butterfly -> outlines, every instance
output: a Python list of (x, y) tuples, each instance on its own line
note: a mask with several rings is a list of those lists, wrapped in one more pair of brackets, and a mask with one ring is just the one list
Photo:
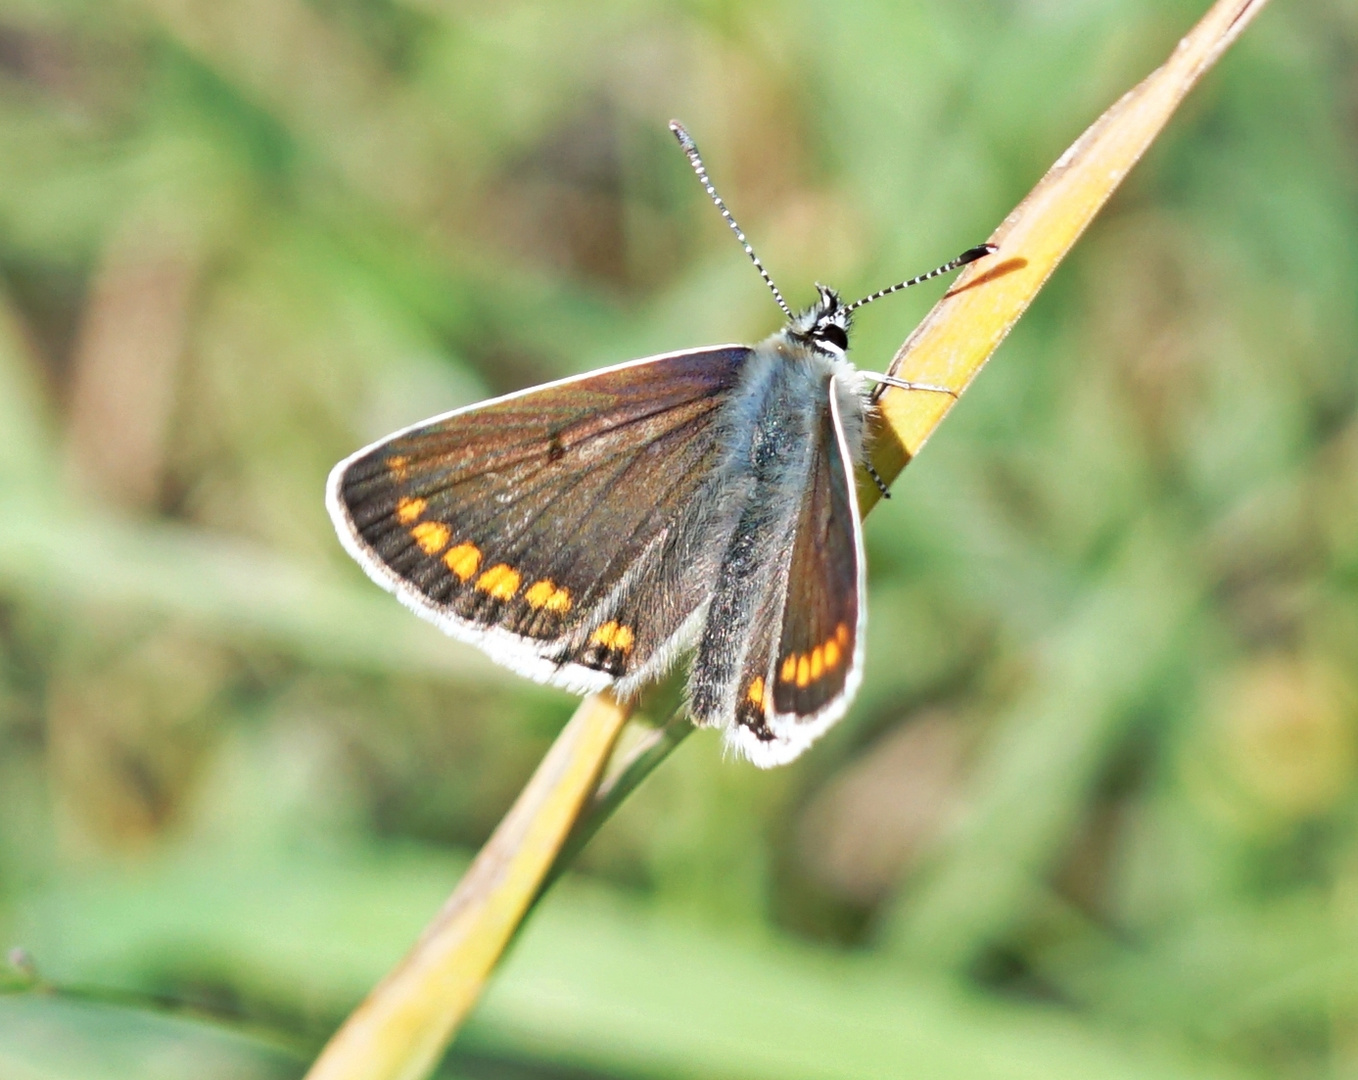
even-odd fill
[(783, 328), (758, 344), (688, 349), (625, 362), (442, 414), (393, 434), (339, 462), (329, 475), (327, 505), (342, 544), (371, 578), (420, 615), (519, 674), (581, 694), (605, 689), (626, 697), (660, 676), (691, 649), (686, 705), (695, 724), (723, 729), (729, 746), (761, 768), (791, 762), (845, 713), (862, 680), (866, 612), (864, 547), (854, 479), (855, 466), (865, 465), (864, 438), (872, 381), (931, 391), (942, 389), (857, 371), (847, 358), (852, 312), (861, 305), (991, 254), (992, 245), (976, 246), (938, 269), (849, 304), (823, 285), (813, 306), (795, 316), (717, 193), (687, 130), (672, 121), (672, 129), (702, 184), (789, 319)]

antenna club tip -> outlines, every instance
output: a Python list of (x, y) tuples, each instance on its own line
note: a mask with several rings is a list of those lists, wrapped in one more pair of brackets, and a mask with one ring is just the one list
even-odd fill
[(684, 126), (680, 121), (673, 119), (668, 124), (670, 130), (685, 149), (690, 149), (695, 147), (694, 142)]
[(963, 253), (957, 260), (960, 266), (998, 252), (998, 245), (987, 242), (970, 249)]

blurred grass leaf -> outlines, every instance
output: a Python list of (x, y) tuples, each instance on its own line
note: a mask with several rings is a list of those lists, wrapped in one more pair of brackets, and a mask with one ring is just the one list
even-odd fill
[[(1091, 1076), (1151, 1080), (1228, 1080), (1245, 1074), (1151, 1049), (1136, 1052), (1041, 1005), (984, 1001), (942, 981), (904, 977), (880, 957), (838, 954), (785, 939), (722, 934), (569, 877), (527, 930), (468, 1023), (463, 1043), (473, 1052), (512, 1061), (515, 1054), (613, 1075), (793, 1077), (809, 1080), (878, 1080), (881, 1076), (920, 1075), (988, 1080), (1084, 1080)], [(464, 865), (444, 851), (332, 844), (243, 849), (199, 846), (137, 868), (73, 875), (36, 897), (19, 925), (43, 968), (54, 981), (112, 981), (131, 969), (184, 978), (228, 975), (248, 998), (264, 1006), (277, 995), (308, 1003), (315, 1016), (343, 1009), (390, 964)], [(149, 912), (142, 897), (161, 896), (163, 906)], [(86, 1074), (73, 1067), (62, 1080), (83, 1080)], [(62, 1016), (55, 1008), (47, 1023), (58, 1030)], [(44, 1007), (40, 1001), (23, 1005), (32, 1016)]]

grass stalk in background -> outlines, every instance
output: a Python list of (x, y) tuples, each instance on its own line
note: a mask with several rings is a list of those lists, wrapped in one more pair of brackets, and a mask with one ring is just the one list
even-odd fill
[[(437, 917), (410, 952), (341, 1026), (308, 1074), (309, 1080), (416, 1080), (433, 1070), (530, 906), (549, 880), (616, 806), (683, 738), (672, 724), (597, 792), (595, 787), (630, 710), (605, 696), (586, 699)], [(1265, 4), (1267, 0), (1218, 0), (1162, 66), (1112, 106), (1068, 149), (991, 237), (999, 252), (967, 270), (897, 352), (889, 371), (910, 379), (963, 392), (1094, 217), (1168, 121), (1185, 96)], [(953, 396), (886, 390), (873, 425), (873, 464), (890, 481), (914, 457), (954, 403)], [(865, 513), (878, 499), (876, 487), (860, 475), (860, 501)]]

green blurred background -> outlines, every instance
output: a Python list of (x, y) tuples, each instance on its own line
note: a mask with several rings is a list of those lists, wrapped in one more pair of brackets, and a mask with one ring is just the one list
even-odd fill
[[(465, 3), (448, 0), (5, 0), (0, 6), (0, 945), (25, 947), (0, 978), (0, 1075), (3, 1079), (297, 1077), (322, 1038), (415, 937), (530, 773), (575, 702), (504, 673), (411, 617), (343, 557), (321, 506), (330, 464), (390, 429), (487, 395), (650, 352), (765, 336), (781, 322), (770, 298), (699, 189), (664, 125), (674, 115), (691, 126), (718, 185), (795, 307), (820, 279), (857, 295), (928, 268), (984, 238), (1086, 124), (1165, 56), (1207, 0)], [(1201, 86), (868, 526), (873, 611), (865, 686), (849, 718), (793, 766), (767, 773), (724, 759), (715, 735), (689, 738), (604, 829), (537, 914), (446, 1064), (446, 1076), (827, 1078), (1358, 1077), (1358, 7), (1349, 0), (1277, 1)], [(933, 284), (865, 311), (854, 344), (859, 364), (879, 368), (941, 289)]]

